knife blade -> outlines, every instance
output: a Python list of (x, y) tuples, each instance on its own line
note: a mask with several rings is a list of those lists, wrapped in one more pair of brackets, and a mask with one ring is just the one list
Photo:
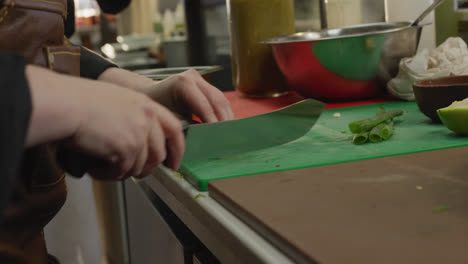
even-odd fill
[(236, 120), (205, 124), (198, 124), (185, 127), (186, 131), (186, 150), (184, 154), (183, 161), (200, 160), (239, 154), (258, 150), (283, 144), (298, 139), (307, 133), (316, 122), (324, 108), (325, 103), (312, 99), (307, 99), (281, 109), (264, 114)]

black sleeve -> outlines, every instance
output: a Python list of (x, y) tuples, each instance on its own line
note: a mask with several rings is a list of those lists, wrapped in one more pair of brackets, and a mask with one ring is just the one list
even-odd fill
[(9, 200), (13, 188), (18, 177), (29, 121), (32, 109), (29, 87), (24, 73), (25, 61), (22, 56), (10, 53), (4, 51), (0, 51), (0, 125), (0, 202), (0, 218)]
[(107, 69), (111, 67), (116, 67), (118, 66), (96, 53), (84, 47), (79, 47), (81, 48), (80, 67), (80, 75), (87, 78), (92, 79), (97, 79), (99, 75)]
[[(84, 47), (80, 47), (81, 49), (80, 66), (80, 76), (92, 79), (97, 79), (97, 77), (109, 67), (116, 67), (118, 66), (104, 58), (98, 54)], [(71, 37), (75, 31), (74, 0), (67, 0), (68, 9), (67, 10), (67, 18), (64, 22), (65, 34), (66, 37)], [(128, 2), (126, 1), (120, 1), (120, 0), (115, 3)], [(105, 3), (109, 4), (111, 1)]]
[(74, 1), (72, 0), (67, 0), (67, 18), (68, 19), (64, 20), (64, 33), (67, 38), (70, 38), (75, 32), (75, 12)]
[(131, 0), (97, 0), (98, 3), (101, 9), (104, 13), (112, 14), (116, 14), (120, 12), (126, 8), (130, 4)]

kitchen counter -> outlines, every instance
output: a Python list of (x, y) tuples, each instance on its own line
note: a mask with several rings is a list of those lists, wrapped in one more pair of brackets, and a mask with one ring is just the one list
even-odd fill
[[(156, 170), (153, 174), (140, 181), (135, 182), (143, 188), (148, 187), (158, 195), (168, 206), (198, 238), (218, 259), (222, 263), (279, 263), (283, 264), (294, 263), (287, 257), (238, 218), (209, 196), (208, 192), (199, 192), (189, 183), (169, 169), (161, 167)], [(194, 198), (201, 193), (199, 198)]]
[[(341, 263), (345, 258), (350, 263), (374, 263), (380, 257), (387, 257), (391, 264), (392, 256), (382, 256), (386, 253), (397, 254), (399, 238), (406, 242), (407, 253), (399, 255), (399, 263), (437, 262), (437, 258), (425, 259), (424, 249), (433, 249), (426, 255), (439, 257), (449, 252), (451, 263), (464, 263), (468, 261), (460, 249), (468, 242), (468, 222), (467, 213), (468, 182), (463, 176), (467, 168), (460, 155), (466, 156), (468, 149), (465, 147), (354, 162), (297, 170), (292, 181), (290, 171), (277, 172), (268, 177), (257, 175), (216, 181), (210, 184), (210, 192), (200, 192), (181, 176), (163, 167), (159, 168), (150, 176), (136, 182), (147, 196), (157, 195), (169, 208), (218, 259), (222, 263), (306, 263), (316, 258), (321, 263)], [(243, 117), (277, 109), (302, 99), (295, 94), (279, 99), (257, 99), (237, 98), (234, 93), (227, 93), (237, 117)], [(272, 211), (280, 215), (288, 211), (288, 199), (305, 200), (304, 207), (311, 209), (302, 215), (280, 220), (271, 217)], [(307, 226), (307, 219), (314, 219), (313, 212), (323, 208), (323, 213), (316, 222), (310, 221), (312, 229), (316, 228), (318, 238), (302, 237), (293, 227), (297, 225)], [(383, 100), (327, 105), (331, 108), (387, 101)], [(347, 193), (347, 200), (331, 199), (329, 193)], [(315, 186), (323, 181), (322, 189), (299, 188), (301, 186)], [(381, 167), (385, 171), (376, 179), (370, 180), (370, 176), (377, 174)], [(296, 189), (283, 192), (282, 186), (294, 185)], [(449, 212), (433, 212), (439, 206), (443, 206)], [(349, 246), (350, 236), (361, 241)], [(249, 112), (244, 112), (246, 103), (252, 105)], [(373, 247), (371, 252), (357, 251), (368, 247)], [(386, 192), (382, 187), (396, 185)], [(345, 210), (338, 210), (343, 203), (347, 204)], [(373, 219), (381, 224), (365, 223)], [(317, 201), (313, 201), (311, 194), (317, 194)], [(325, 200), (330, 205), (329, 209), (323, 206)], [(366, 226), (370, 227), (368, 232), (362, 232)], [(327, 180), (320, 180), (321, 176), (328, 176)], [(314, 252), (312, 256), (308, 255), (308, 250)], [(261, 210), (270, 207), (276, 210)], [(305, 175), (316, 175), (312, 179)], [(390, 229), (383, 230), (384, 225)], [(371, 197), (377, 197), (374, 202)]]

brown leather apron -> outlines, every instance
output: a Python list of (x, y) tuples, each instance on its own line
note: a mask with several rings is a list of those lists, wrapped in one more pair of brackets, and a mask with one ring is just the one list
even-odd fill
[[(52, 258), (48, 256), (44, 241), (43, 228), (51, 220), (64, 204), (66, 197), (66, 186), (64, 180), (64, 174), (56, 164), (54, 143), (33, 148), (26, 151), (22, 167), (20, 183), (14, 192), (13, 198), (0, 223), (0, 263), (29, 263), (39, 264), (48, 263), (54, 263)], [(66, 15), (66, 0), (4, 0), (0, 12), (0, 50), (8, 50), (24, 55), (28, 63), (43, 66), (58, 72), (74, 75), (79, 75), (79, 47), (73, 47), (64, 36), (64, 19)], [(0, 87), (0, 89), (14, 89), (14, 87)]]

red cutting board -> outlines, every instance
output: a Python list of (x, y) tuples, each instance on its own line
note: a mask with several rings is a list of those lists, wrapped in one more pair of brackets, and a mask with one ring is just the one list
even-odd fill
[[(276, 98), (252, 98), (240, 96), (237, 92), (225, 92), (224, 94), (228, 100), (229, 100), (236, 119), (258, 115), (277, 110), (305, 99), (305, 98), (292, 91), (287, 94), (288, 95)], [(347, 107), (371, 104), (392, 101), (391, 98), (384, 97), (380, 98), (366, 100), (343, 102), (327, 103), (325, 109), (330, 109)]]

